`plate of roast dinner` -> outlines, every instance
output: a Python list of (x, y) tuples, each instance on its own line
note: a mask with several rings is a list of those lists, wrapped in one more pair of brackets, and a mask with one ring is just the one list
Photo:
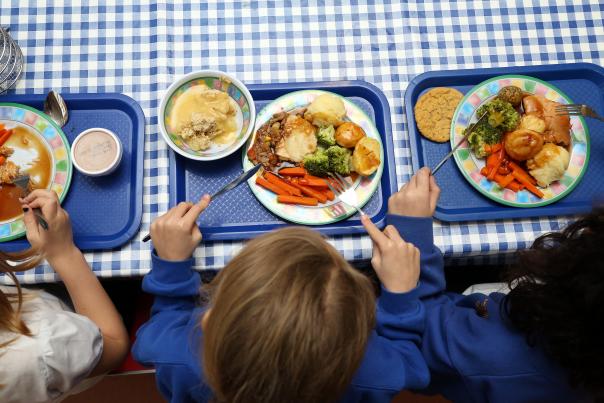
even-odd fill
[(19, 199), (22, 195), (23, 190), (14, 184), (14, 180), (24, 175), (29, 175), (29, 185), (27, 191), (35, 189), (51, 189), (55, 191), (61, 201), (65, 197), (71, 181), (72, 167), (69, 150), (69, 143), (61, 130), (48, 116), (37, 110), (24, 105), (8, 103), (0, 103), (0, 242), (8, 241), (22, 236), (25, 232), (23, 220), (23, 213)]
[(285, 220), (304, 225), (321, 225), (343, 220), (355, 213), (354, 208), (338, 201), (329, 187), (332, 176), (337, 174), (343, 176), (354, 188), (361, 206), (368, 202), (378, 187), (383, 170), (384, 152), (379, 132), (372, 121), (362, 109), (349, 100), (334, 93), (317, 90), (305, 90), (288, 93), (268, 104), (257, 116), (255, 130), (244, 151), (243, 158), (243, 170), (249, 170), (258, 163), (264, 166), (248, 183), (254, 195), (267, 209)]
[(466, 132), (485, 114), (489, 115), (471, 133), (454, 155), (457, 166), (470, 184), (483, 195), (502, 204), (517, 207), (537, 207), (553, 203), (571, 193), (585, 173), (588, 165), (590, 148), (588, 127), (581, 116), (559, 115), (556, 111), (557, 105), (573, 103), (562, 91), (549, 83), (532, 77), (520, 75), (505, 75), (492, 78), (477, 85), (464, 96), (453, 114), (450, 136), (450, 142), (452, 147), (460, 141)]

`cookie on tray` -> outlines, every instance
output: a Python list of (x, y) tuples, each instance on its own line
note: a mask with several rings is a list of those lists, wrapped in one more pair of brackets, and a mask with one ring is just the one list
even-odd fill
[(437, 142), (447, 142), (450, 137), (450, 132), (451, 124), (454, 112), (464, 95), (454, 88), (436, 87), (423, 94), (418, 100), (414, 108), (415, 119), (421, 134), (430, 140)]

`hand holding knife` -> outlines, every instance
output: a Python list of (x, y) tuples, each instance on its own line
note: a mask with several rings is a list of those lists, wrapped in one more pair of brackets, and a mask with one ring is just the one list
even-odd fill
[[(232, 181), (228, 183), (210, 196), (210, 200), (212, 201), (218, 197), (235, 188), (242, 183), (246, 181), (252, 177), (262, 166), (261, 164), (256, 164), (253, 168), (249, 170), (244, 172)], [(142, 241), (147, 243), (151, 239), (151, 235), (147, 234)]]

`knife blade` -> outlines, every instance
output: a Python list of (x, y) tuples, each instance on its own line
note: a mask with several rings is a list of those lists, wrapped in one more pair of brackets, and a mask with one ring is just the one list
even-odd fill
[(233, 189), (242, 183), (249, 179), (261, 168), (262, 164), (258, 164), (249, 170), (244, 172), (235, 179), (224, 186), (219, 190), (212, 195), (211, 196), (211, 200), (212, 200)]
[[(262, 166), (261, 164), (258, 164), (249, 170), (244, 172), (232, 181), (228, 183), (221, 188), (209, 197), (211, 201), (212, 201), (218, 197), (231, 190), (237, 187), (237, 186), (251, 178)], [(151, 239), (151, 235), (147, 234), (142, 241), (147, 243)]]
[(466, 131), (465, 135), (463, 137), (443, 159), (432, 169), (431, 174), (434, 175), (444, 164), (454, 153), (469, 136), (474, 130), (478, 125), (478, 124), (482, 122), (489, 113), (484, 113), (470, 129)]

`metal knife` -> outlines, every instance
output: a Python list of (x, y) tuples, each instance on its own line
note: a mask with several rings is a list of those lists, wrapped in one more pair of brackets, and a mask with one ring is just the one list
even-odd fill
[(469, 136), (474, 130), (478, 125), (480, 123), (487, 117), (488, 113), (484, 113), (478, 120), (470, 129), (466, 131), (465, 135), (463, 137), (443, 159), (432, 169), (431, 174), (434, 175), (454, 153), (460, 146)]
[[(30, 179), (29, 175), (25, 174), (20, 176), (13, 181), (14, 184), (22, 190), (22, 198), (24, 198), (30, 193), (29, 189), (29, 185)], [(33, 208), (33, 212), (36, 217), (39, 224), (44, 230), (48, 230), (49, 227), (41, 212), (40, 208)]]
[[(212, 201), (218, 197), (229, 191), (233, 189), (242, 183), (250, 179), (262, 166), (261, 164), (258, 164), (249, 170), (244, 172), (235, 179), (225, 185), (220, 189), (210, 196)], [(151, 239), (151, 235), (147, 234), (143, 239), (143, 242), (147, 242)]]

